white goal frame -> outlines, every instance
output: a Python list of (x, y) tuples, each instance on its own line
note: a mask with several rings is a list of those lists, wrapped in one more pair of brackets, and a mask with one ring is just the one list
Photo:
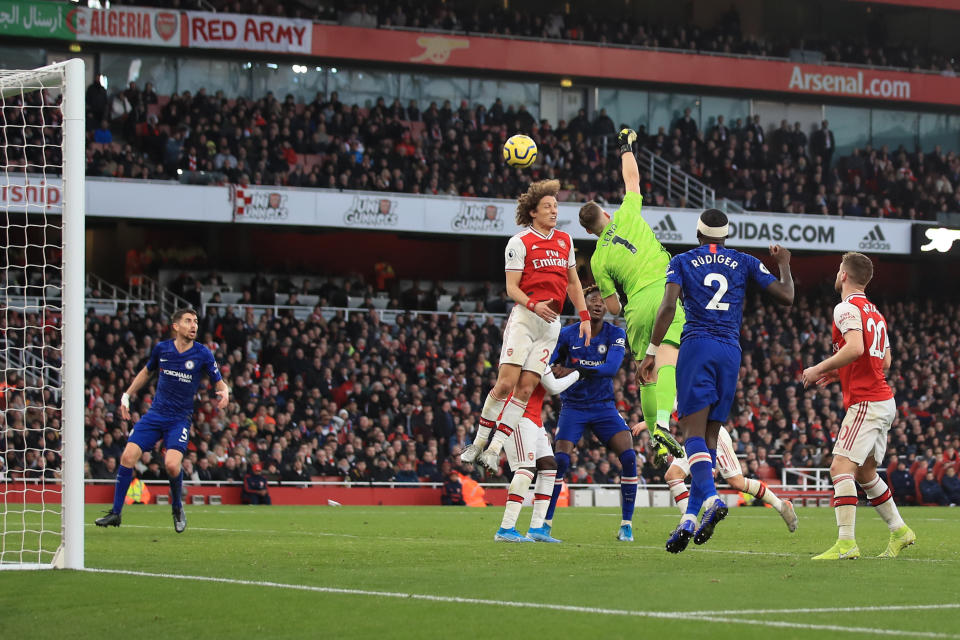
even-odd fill
[(0, 74), (0, 91), (7, 96), (24, 86), (33, 87), (41, 84), (62, 90), (62, 183), (63, 197), (62, 220), (62, 287), (61, 306), (62, 334), (61, 499), (61, 538), (59, 547), (50, 563), (0, 563), (0, 569), (84, 568), (84, 362), (85, 254), (85, 67), (83, 59), (73, 59), (31, 70), (9, 71)]

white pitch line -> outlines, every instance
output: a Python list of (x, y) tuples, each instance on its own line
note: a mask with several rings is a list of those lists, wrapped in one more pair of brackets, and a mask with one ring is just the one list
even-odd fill
[(86, 568), (83, 572), (227, 584), (337, 594), (461, 604), (485, 605), (516, 608), (549, 610), (567, 612), (694, 621), (707, 621), (784, 628), (817, 630), (892, 636), (959, 639), (958, 635), (934, 632), (851, 627), (766, 620), (755, 620), (703, 615), (698, 612), (659, 612), (613, 609), (545, 603), (520, 602), (423, 594), (328, 587), (214, 577), (94, 568)]
[(942, 604), (916, 605), (894, 605), (860, 606), (817, 608), (763, 609), (723, 610), (693, 612), (699, 615), (763, 615), (784, 614), (854, 612), (879, 612), (954, 609), (960, 608), (960, 603), (946, 603)]

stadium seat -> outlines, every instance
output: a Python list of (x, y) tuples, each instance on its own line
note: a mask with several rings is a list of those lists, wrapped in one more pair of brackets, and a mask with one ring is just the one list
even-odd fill
[(940, 483), (948, 465), (946, 464), (944, 460), (940, 459), (934, 465), (933, 470), (934, 476), (937, 482)]

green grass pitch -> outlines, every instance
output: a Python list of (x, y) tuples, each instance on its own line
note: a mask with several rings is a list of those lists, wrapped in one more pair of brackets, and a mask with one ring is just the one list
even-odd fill
[[(815, 564), (809, 558), (830, 546), (835, 538), (834, 512), (826, 508), (798, 509), (800, 529), (791, 535), (772, 509), (734, 508), (708, 544), (673, 557), (662, 546), (679, 516), (672, 509), (638, 509), (634, 521), (636, 543), (617, 543), (618, 509), (559, 509), (553, 532), (564, 544), (497, 544), (492, 539), (503, 509), (424, 507), (187, 507), (187, 533), (175, 535), (168, 507), (133, 506), (126, 509), (121, 529), (85, 527), (87, 568), (137, 572), (147, 575), (62, 571), (0, 571), (0, 625), (4, 637), (88, 638), (119, 637), (262, 638), (447, 638), (451, 637), (562, 638), (755, 638), (960, 637), (960, 510), (945, 508), (906, 508), (901, 511), (920, 539), (896, 560), (873, 559), (886, 545), (887, 529), (870, 508), (858, 508), (858, 538), (863, 560)], [(91, 523), (101, 508), (89, 505), (86, 522)], [(525, 507), (520, 524), (525, 527), (530, 511)]]

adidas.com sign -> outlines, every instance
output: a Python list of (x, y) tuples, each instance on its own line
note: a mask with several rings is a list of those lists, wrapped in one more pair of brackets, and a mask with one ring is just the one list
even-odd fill
[(887, 241), (879, 224), (877, 224), (862, 238), (858, 246), (859, 250), (874, 251), (890, 251), (891, 245)]
[(661, 221), (652, 227), (658, 241), (662, 242), (681, 242), (683, 239), (683, 234), (679, 232), (670, 214), (667, 214)]

